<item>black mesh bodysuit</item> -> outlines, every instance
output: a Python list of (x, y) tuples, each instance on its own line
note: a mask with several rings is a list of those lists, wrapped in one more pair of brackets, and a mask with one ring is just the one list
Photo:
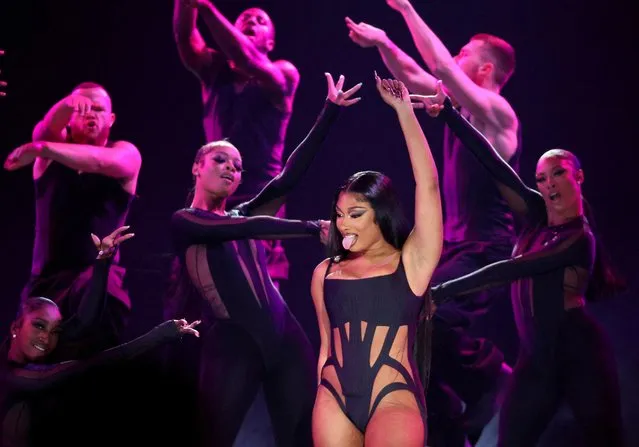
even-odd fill
[(258, 240), (318, 236), (320, 229), (318, 222), (273, 218), (284, 197), (302, 177), (310, 165), (338, 112), (340, 107), (328, 101), (311, 132), (290, 156), (281, 174), (274, 178), (256, 197), (234, 208), (223, 216), (196, 209), (183, 209), (174, 214), (172, 225), (174, 238), (184, 278), (194, 293), (178, 293), (166, 311), (171, 315), (185, 315), (204, 320), (203, 338), (195, 356), (199, 356), (197, 396), (203, 445), (231, 446), (246, 414), (262, 384), (278, 445), (310, 445), (310, 420), (315, 389), (312, 348), (306, 336), (269, 276), (263, 247)]
[(493, 176), (509, 205), (524, 222), (512, 258), (492, 264), (465, 276), (446, 282), (434, 288), (433, 298), (437, 302), (443, 297), (464, 295), (473, 291), (512, 282), (511, 292), (513, 308), (520, 339), (520, 350), (512, 387), (502, 410), (499, 446), (534, 446), (563, 398), (569, 403), (585, 435), (586, 445), (622, 445), (621, 421), (618, 384), (609, 342), (595, 321), (585, 312), (583, 305), (596, 254), (595, 238), (586, 219), (581, 215), (559, 226), (548, 226), (544, 201), (539, 193), (525, 186), (515, 172), (504, 162), (481, 134), (452, 108), (447, 100), (442, 116), (450, 127)]

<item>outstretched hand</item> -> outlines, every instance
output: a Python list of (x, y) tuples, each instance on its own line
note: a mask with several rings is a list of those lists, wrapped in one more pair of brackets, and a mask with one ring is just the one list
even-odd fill
[(188, 334), (198, 337), (200, 336), (199, 331), (193, 328), (200, 324), (202, 320), (197, 320), (189, 324), (184, 318), (179, 320), (173, 320), (176, 325), (178, 330), (181, 335)]
[(407, 108), (412, 108), (408, 91), (404, 84), (401, 81), (393, 79), (381, 79), (375, 71), (375, 76), (376, 86), (380, 95), (385, 102), (396, 110), (406, 107)]
[(344, 85), (345, 77), (341, 74), (336, 84), (331, 74), (326, 72), (325, 74), (327, 80), (328, 88), (327, 99), (339, 106), (350, 106), (360, 101), (362, 97), (357, 97), (352, 99), (348, 99), (352, 96), (362, 87), (362, 83), (357, 84), (353, 87), (345, 92), (342, 90)]
[(130, 228), (130, 226), (122, 226), (101, 240), (95, 234), (91, 233), (92, 240), (98, 252), (97, 259), (105, 259), (113, 256), (119, 245), (123, 242), (134, 237), (134, 233), (130, 233), (122, 235), (122, 233)]
[(363, 22), (356, 23), (348, 17), (345, 17), (346, 25), (349, 30), (349, 38), (358, 45), (364, 48), (372, 47), (381, 43), (386, 37), (386, 33), (381, 29), (375, 27)]
[(409, 95), (410, 99), (413, 103), (413, 108), (425, 108), (430, 117), (437, 117), (444, 107), (444, 102), (447, 96), (443, 90), (442, 81), (438, 79), (436, 86), (436, 91), (434, 95), (421, 95), (413, 94)]

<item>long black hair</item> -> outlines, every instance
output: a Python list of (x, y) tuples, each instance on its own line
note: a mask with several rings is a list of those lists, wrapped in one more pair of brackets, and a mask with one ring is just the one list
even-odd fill
[(410, 232), (402, 209), (390, 178), (378, 171), (362, 171), (354, 174), (336, 191), (331, 209), (330, 230), (327, 246), (328, 256), (343, 258), (348, 252), (342, 246), (342, 237), (336, 225), (337, 216), (336, 207), (340, 194), (345, 193), (351, 193), (361, 196), (362, 200), (370, 204), (375, 214), (375, 220), (385, 240), (397, 249), (402, 248)]

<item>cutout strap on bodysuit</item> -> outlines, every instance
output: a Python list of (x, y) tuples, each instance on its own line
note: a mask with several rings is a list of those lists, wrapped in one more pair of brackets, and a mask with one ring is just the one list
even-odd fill
[[(417, 322), (423, 301), (421, 297), (415, 296), (408, 285), (401, 259), (397, 269), (393, 274), (353, 280), (341, 280), (325, 279), (325, 302), (332, 328), (331, 353), (322, 370), (321, 384), (331, 392), (345, 414), (362, 433), (381, 401), (393, 391), (407, 390), (414, 394), (418, 406), (423, 416), (425, 412), (424, 399), (417, 372), (409, 347), (407, 358), (410, 364), (411, 372), (399, 361), (390, 355), (397, 336), (405, 329), (408, 346), (413, 347)], [(396, 376), (374, 396), (375, 381), (384, 367), (391, 369)], [(374, 345), (375, 335), (387, 329), (379, 354), (372, 363), (371, 358)], [(330, 367), (334, 368), (343, 396), (326, 377), (325, 371)], [(340, 351), (336, 344), (341, 344), (341, 365), (338, 358)]]

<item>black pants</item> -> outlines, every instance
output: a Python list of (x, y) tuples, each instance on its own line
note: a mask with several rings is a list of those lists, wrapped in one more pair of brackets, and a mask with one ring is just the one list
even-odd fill
[[(190, 413), (197, 419), (191, 421), (190, 427), (186, 427), (183, 420), (181, 430), (190, 429), (200, 433), (200, 439), (196, 441), (181, 440), (183, 446), (193, 442), (202, 446), (231, 447), (246, 416), (262, 384), (277, 446), (312, 446), (311, 420), (316, 388), (315, 371), (315, 360), (310, 343), (296, 320), (290, 315), (275, 358), (269, 359), (269, 368), (265, 363), (258, 345), (247, 331), (230, 321), (218, 321), (205, 331), (197, 344), (198, 354), (198, 377), (190, 376), (185, 367), (193, 368), (193, 361), (177, 364), (178, 357), (173, 357), (171, 367), (175, 378), (177, 369), (182, 383), (181, 389), (174, 393), (182, 409), (188, 410), (189, 400), (178, 397), (189, 395), (197, 414)], [(192, 352), (183, 351), (177, 356), (193, 356), (196, 345), (177, 347), (184, 348)], [(196, 391), (193, 386), (193, 379), (197, 380)], [(189, 433), (181, 433), (188, 437)]]
[(582, 309), (574, 309), (566, 312), (557, 338), (556, 349), (547, 364), (541, 364), (528, 355), (520, 357), (514, 371), (513, 383), (502, 408), (500, 420), (499, 447), (519, 447), (534, 446), (555, 414), (563, 399), (569, 404), (584, 436), (585, 446), (623, 446), (623, 437), (618, 378), (611, 345), (599, 325)]
[[(450, 300), (438, 306), (433, 318), (431, 380), (426, 394), (429, 419), (429, 445), (451, 447), (464, 446), (464, 435), (461, 425), (461, 400), (470, 406), (480, 399), (482, 395), (495, 387), (504, 357), (502, 352), (489, 340), (472, 336), (467, 332), (473, 318), (488, 311), (492, 299), (507, 299), (507, 288), (497, 288), (487, 291), (468, 295), (457, 301)], [(476, 242), (451, 243), (446, 241), (440, 262), (433, 276), (431, 283), (436, 284), (465, 275), (494, 262), (508, 258), (511, 250), (511, 246)]]

